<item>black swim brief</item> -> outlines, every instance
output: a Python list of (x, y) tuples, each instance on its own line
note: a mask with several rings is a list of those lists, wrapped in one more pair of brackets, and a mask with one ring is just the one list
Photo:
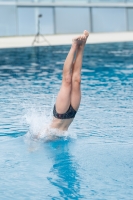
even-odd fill
[(60, 119), (67, 119), (74, 118), (76, 114), (76, 112), (70, 104), (70, 106), (66, 113), (62, 114), (57, 113), (56, 108), (56, 107), (54, 104), (53, 115), (54, 117)]

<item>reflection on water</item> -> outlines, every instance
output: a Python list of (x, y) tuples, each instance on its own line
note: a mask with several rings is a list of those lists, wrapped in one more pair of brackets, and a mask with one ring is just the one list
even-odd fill
[[(59, 140), (57, 141), (52, 143), (49, 148), (52, 157), (53, 165), (49, 172), (49, 174), (48, 179), (51, 184), (57, 188), (59, 194), (62, 199), (77, 199), (82, 197), (84, 196), (80, 195), (80, 178), (78, 174), (78, 165), (75, 161), (74, 157), (69, 151), (69, 140)], [(51, 196), (52, 199), (57, 198), (52, 195)]]

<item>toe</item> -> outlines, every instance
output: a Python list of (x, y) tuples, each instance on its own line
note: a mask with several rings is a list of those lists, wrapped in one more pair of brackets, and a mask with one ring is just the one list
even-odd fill
[(90, 36), (89, 35), (89, 32), (87, 30), (83, 30), (85, 31), (83, 32), (86, 37)]

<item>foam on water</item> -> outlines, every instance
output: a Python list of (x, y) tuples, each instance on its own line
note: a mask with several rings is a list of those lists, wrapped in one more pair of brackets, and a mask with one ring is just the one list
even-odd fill
[(52, 129), (50, 128), (50, 124), (52, 120), (52, 116), (51, 112), (47, 113), (46, 110), (41, 111), (41, 112), (35, 108), (29, 108), (31, 109), (27, 110), (24, 116), (24, 119), (29, 128), (27, 134), (24, 136), (25, 138), (26, 143), (32, 144), (40, 141), (43, 142), (51, 141), (59, 139), (67, 140), (65, 139), (71, 138), (76, 139), (76, 134), (70, 131), (61, 131), (57, 129)]

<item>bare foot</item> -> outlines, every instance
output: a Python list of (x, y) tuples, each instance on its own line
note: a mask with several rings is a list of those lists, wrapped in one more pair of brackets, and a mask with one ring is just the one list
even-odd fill
[(83, 33), (85, 36), (87, 41), (88, 35), (89, 37), (89, 32), (86, 30), (85, 29)]
[(82, 34), (77, 37), (73, 38), (72, 42), (73, 41), (72, 47), (73, 45), (75, 49), (76, 47), (76, 49), (81, 46), (84, 46), (86, 42), (89, 35), (89, 32), (85, 30), (84, 30), (83, 34)]
[(72, 48), (75, 50), (79, 49), (78, 48), (79, 43), (78, 40), (79, 37), (76, 37), (72, 39)]

